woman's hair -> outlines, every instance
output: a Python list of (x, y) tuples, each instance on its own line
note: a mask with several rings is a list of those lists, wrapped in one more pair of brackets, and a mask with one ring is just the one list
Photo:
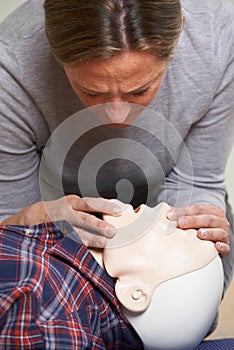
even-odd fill
[(45, 29), (50, 46), (57, 60), (63, 64), (69, 65), (78, 63), (92, 59), (108, 59), (124, 51), (139, 51), (149, 52), (156, 55), (158, 58), (169, 59), (172, 55), (182, 27), (182, 18), (180, 0), (45, 0), (44, 4), (45, 16)]

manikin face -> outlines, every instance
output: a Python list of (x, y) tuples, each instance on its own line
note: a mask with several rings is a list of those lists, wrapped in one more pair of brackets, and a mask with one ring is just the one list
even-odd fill
[(84, 104), (88, 107), (108, 103), (108, 114), (112, 123), (123, 123), (129, 112), (128, 103), (137, 105), (146, 106), (152, 101), (158, 90), (165, 74), (168, 62), (167, 61), (158, 59), (155, 55), (144, 52), (126, 52), (118, 55), (111, 59), (101, 60), (95, 60), (79, 64), (73, 67), (69, 66), (64, 67), (65, 72), (74, 90)]
[(142, 205), (135, 211), (130, 205), (126, 206), (120, 217), (104, 216), (105, 220), (117, 227), (117, 233), (115, 237), (110, 240), (103, 253), (103, 259), (106, 270), (113, 277), (117, 278), (116, 289), (117, 296), (121, 303), (128, 309), (132, 311), (142, 311), (146, 309), (150, 303), (153, 294), (156, 288), (163, 282), (177, 277), (201, 268), (206, 265), (217, 256), (217, 252), (212, 242), (203, 241), (198, 238), (195, 230), (182, 230), (177, 228), (175, 222), (168, 220), (166, 214), (170, 208), (166, 203), (163, 203), (153, 208)]

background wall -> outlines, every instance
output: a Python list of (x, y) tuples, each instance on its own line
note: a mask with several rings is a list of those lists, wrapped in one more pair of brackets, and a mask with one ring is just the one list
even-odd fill
[[(227, 165), (226, 174), (226, 182), (229, 195), (231, 204), (233, 204), (232, 205), (234, 209), (234, 146), (233, 148)], [(0, 0), (0, 21), (18, 6), (22, 4), (26, 0), (7, 0), (9, 1), (4, 0)], [(233, 3), (234, 3), (234, 0), (229, 0)], [(234, 134), (233, 137), (234, 139)]]
[(0, 21), (18, 6), (25, 2), (25, 0), (0, 0)]

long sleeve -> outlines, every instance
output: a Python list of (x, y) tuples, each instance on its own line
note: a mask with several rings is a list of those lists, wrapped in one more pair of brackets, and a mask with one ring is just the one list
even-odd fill
[[(212, 34), (214, 35), (210, 39), (213, 43), (213, 57), (215, 61), (215, 68), (214, 74), (218, 74), (220, 78), (213, 98), (208, 109), (198, 119), (191, 127), (185, 139), (176, 165), (167, 176), (163, 191), (160, 196), (159, 200), (166, 195), (168, 202), (172, 204), (182, 205), (198, 203), (210, 203), (225, 208), (224, 197), (225, 199), (225, 177), (224, 175), (226, 163), (234, 141), (234, 41), (233, 33), (234, 29), (233, 8), (230, 4), (229, 12), (222, 9), (223, 5), (220, 3), (213, 21)], [(205, 81), (206, 87), (202, 94), (207, 95), (212, 88), (212, 76), (210, 76), (210, 81)], [(186, 165), (185, 160), (188, 153), (192, 162), (188, 166), (190, 171), (186, 172)], [(201, 88), (204, 87), (204, 82), (201, 82)], [(180, 192), (176, 193), (179, 187)]]
[(24, 88), (22, 81), (20, 81), (20, 68), (12, 52), (10, 52), (6, 44), (0, 42), (0, 49), (1, 53), (0, 64), (0, 137), (0, 213), (0, 220), (5, 217), (9, 216), (26, 206), (38, 201), (40, 197), (38, 179), (38, 170), (40, 158), (40, 148), (35, 131), (39, 128), (44, 128), (46, 133), (45, 125), (39, 125), (42, 119), (40, 112), (32, 98)]

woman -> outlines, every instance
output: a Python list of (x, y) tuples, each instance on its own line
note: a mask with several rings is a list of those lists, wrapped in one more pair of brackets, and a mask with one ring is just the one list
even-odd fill
[[(214, 241), (218, 252), (224, 257), (225, 289), (231, 278), (234, 254), (228, 254), (230, 250), (230, 224), (226, 216), (224, 170), (233, 139), (234, 120), (233, 116), (234, 106), (233, 7), (219, 0), (196, 4), (189, 0), (145, 1), (117, 0), (101, 1), (87, 0), (83, 2), (75, 0), (65, 1), (45, 0), (45, 26), (43, 18), (43, 2), (36, 0), (29, 0), (1, 24), (1, 88), (0, 92), (1, 104), (1, 178), (0, 187), (2, 202), (1, 211), (2, 225), (32, 225), (51, 220), (67, 219), (72, 225), (87, 246), (105, 247), (107, 241), (115, 232), (113, 227), (90, 213), (108, 213), (116, 216), (119, 210), (108, 198), (117, 197), (115, 185), (124, 178), (131, 182), (134, 188), (131, 203), (136, 206), (144, 202), (153, 205), (163, 200), (178, 208), (173, 211), (170, 219), (177, 221), (180, 228), (197, 228), (199, 238)], [(39, 185), (39, 168), (42, 152), (50, 137), (71, 116), (87, 107), (101, 105), (109, 117), (107, 124), (89, 127), (74, 144), (63, 163), (62, 178), (64, 197), (58, 189), (46, 204), (42, 201)], [(134, 143), (125, 152), (110, 159), (97, 174), (98, 193), (102, 198), (96, 198), (96, 192), (89, 188), (89, 176), (92, 172), (92, 166), (86, 167), (87, 187), (82, 192), (77, 176), (77, 170), (90, 149), (107, 141), (116, 139), (135, 140), (152, 153), (156, 164), (152, 165), (143, 151), (135, 155)], [(46, 157), (42, 183), (47, 183), (49, 188), (54, 186), (60, 173), (56, 173), (56, 156), (52, 151), (52, 157)], [(147, 114), (145, 118), (134, 118), (141, 121), (135, 127), (128, 121), (129, 105), (149, 107), (163, 124)], [(189, 155), (191, 169), (186, 172), (185, 154)], [(163, 142), (156, 134), (158, 129), (166, 133)], [(89, 232), (94, 228), (98, 235)]]

